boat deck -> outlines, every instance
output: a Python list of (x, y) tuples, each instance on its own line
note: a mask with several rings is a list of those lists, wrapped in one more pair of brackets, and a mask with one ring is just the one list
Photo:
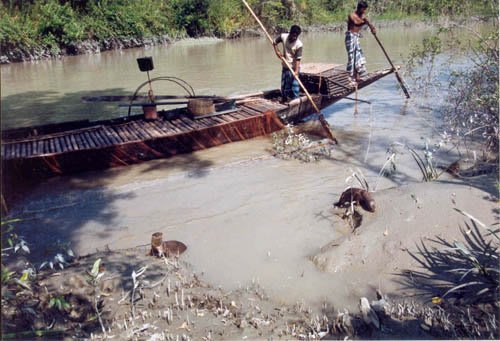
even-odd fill
[[(255, 98), (238, 105), (234, 111), (203, 118), (191, 118), (180, 114), (176, 119), (167, 119), (160, 115), (159, 119), (152, 121), (147, 121), (143, 119), (136, 119), (117, 124), (107, 125), (99, 125), (57, 133), (36, 136), (8, 141), (2, 141), (1, 150), (3, 160), (22, 159), (87, 150), (104, 148), (114, 146), (140, 142), (179, 135), (221, 127), (250, 119), (260, 118), (270, 110), (276, 113), (286, 110), (288, 106), (262, 98)], [(197, 141), (203, 150), (205, 141)]]

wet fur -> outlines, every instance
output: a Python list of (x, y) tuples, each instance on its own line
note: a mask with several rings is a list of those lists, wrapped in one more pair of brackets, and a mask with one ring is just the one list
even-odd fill
[(349, 207), (352, 202), (356, 205), (360, 206), (365, 210), (371, 212), (375, 212), (375, 202), (371, 194), (367, 191), (363, 189), (357, 188), (349, 188), (341, 194), (338, 202), (333, 204), (336, 207), (340, 207), (345, 208)]

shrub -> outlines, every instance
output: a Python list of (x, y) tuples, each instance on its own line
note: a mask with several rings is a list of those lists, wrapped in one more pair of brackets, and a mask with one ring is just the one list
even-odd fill
[(80, 19), (77, 13), (72, 8), (68, 2), (62, 5), (57, 1), (53, 0), (48, 0), (48, 1), (35, 4), (33, 11), (33, 18), (37, 25), (37, 34), (46, 45), (64, 45), (76, 41), (80, 41), (84, 36), (84, 28), (80, 23)]
[(499, 47), (498, 42), (499, 36), (498, 31), (490, 35), (480, 38), (478, 45), (472, 52), (472, 68), (461, 71), (455, 71), (451, 76), (450, 88), (448, 105), (445, 110), (445, 120), (450, 123), (450, 130), (463, 139), (471, 138), (481, 140), (487, 151), (497, 154), (499, 149)]

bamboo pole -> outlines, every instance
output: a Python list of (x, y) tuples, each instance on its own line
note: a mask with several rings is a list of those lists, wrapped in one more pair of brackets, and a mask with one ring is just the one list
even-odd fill
[(410, 94), (405, 86), (402, 78), (399, 74), (396, 67), (394, 65), (387, 53), (384, 47), (378, 37), (374, 31), (372, 31), (372, 33), (383, 52), (388, 61), (392, 68), (395, 74), (397, 79), (401, 86), (403, 91), (405, 94), (406, 98), (410, 99)]
[[(308, 99), (318, 114), (320, 122), (327, 133), (331, 140), (337, 141), (332, 132), (330, 128), (328, 123), (311, 97), (309, 93), (298, 77), (295, 73), (291, 66), (286, 59), (282, 55), (281, 59), (282, 61), (292, 73), (292, 74), (306, 95)], [(260, 26), (271, 44), (274, 44), (274, 41), (267, 31), (262, 23), (249, 5), (246, 0), (242, 0), (242, 1), (252, 15)]]

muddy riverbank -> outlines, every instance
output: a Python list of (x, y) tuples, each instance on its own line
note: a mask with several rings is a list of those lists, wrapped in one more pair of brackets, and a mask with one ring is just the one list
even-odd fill
[[(256, 339), (267, 338), (288, 339), (351, 338), (415, 339), (441, 337), (499, 337), (498, 329), (484, 321), (498, 320), (498, 309), (490, 304), (463, 307), (452, 297), (434, 302), (432, 298), (443, 294), (438, 287), (429, 288), (413, 280), (411, 272), (427, 271), (417, 259), (425, 260), (419, 249), (437, 247), (436, 240), (458, 240), (466, 244), (467, 234), (474, 235), (478, 232), (467, 218), (454, 210), (459, 207), (488, 225), (495, 223), (491, 213), (496, 210), (498, 199), (491, 187), (494, 178), (486, 175), (463, 182), (444, 179), (440, 182), (391, 188), (375, 193), (377, 208), (375, 213), (362, 212), (364, 219), (361, 227), (352, 232), (329, 203), (325, 203), (323, 214), (332, 226), (317, 244), (305, 252), (296, 247), (294, 252), (286, 256), (277, 238), (293, 243), (293, 235), (260, 239), (254, 244), (250, 239), (255, 231), (245, 237), (245, 243), (251, 245), (251, 251), (240, 245), (226, 245), (236, 242), (228, 233), (210, 232), (214, 237), (208, 248), (194, 239), (167, 229), (161, 229), (170, 238), (183, 240), (189, 249), (177, 258), (159, 259), (148, 255), (149, 232), (133, 240), (145, 242), (144, 246), (116, 250), (113, 243), (85, 256), (68, 259), (65, 269), (43, 270), (28, 290), (7, 286), (4, 291), (21, 294), (2, 296), (3, 332), (11, 336), (29, 336), (31, 327), (48, 338), (66, 335), (101, 338), (111, 336), (121, 339), (150, 338), (155, 340), (198, 339)], [(265, 263), (276, 263), (285, 268), (283, 256), (289, 259), (296, 271), (275, 274), (276, 285), (270, 287), (261, 270)], [(96, 290), (87, 279), (96, 259), (101, 259), (101, 278)], [(252, 259), (263, 258), (259, 272), (244, 280), (239, 273), (251, 271), (252, 263), (240, 257), (240, 253)], [(199, 267), (198, 255), (205, 259), (215, 259), (214, 266)], [(54, 297), (69, 305), (63, 309), (49, 303)], [(97, 320), (94, 302), (97, 298), (102, 321)], [(371, 302), (371, 313), (367, 314), (361, 302)], [(315, 225), (307, 234), (319, 233), (322, 225)], [(144, 266), (146, 271), (134, 280), (133, 273), (139, 274)], [(141, 226), (141, 231), (149, 231), (148, 226)], [(131, 301), (135, 283), (137, 291)], [(97, 245), (89, 240), (89, 248)], [(492, 192), (480, 190), (481, 185)], [(227, 261), (218, 258), (220, 252)], [(231, 255), (231, 248), (239, 250)], [(37, 242), (36, 248), (44, 247)], [(195, 266), (186, 261), (195, 261)]]

